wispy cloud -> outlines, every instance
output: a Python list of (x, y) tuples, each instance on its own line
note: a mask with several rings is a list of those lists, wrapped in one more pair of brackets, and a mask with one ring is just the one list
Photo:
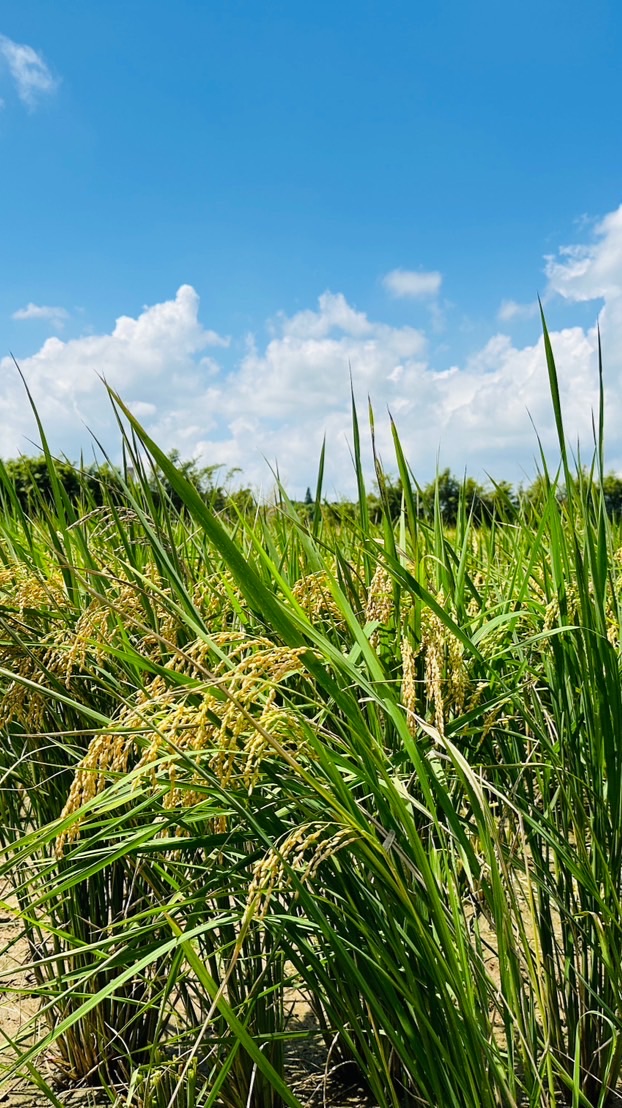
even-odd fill
[(441, 273), (437, 271), (413, 271), (397, 268), (386, 274), (383, 278), (383, 285), (390, 295), (396, 298), (425, 298), (437, 295), (440, 290), (442, 279)]
[(622, 294), (622, 205), (617, 209), (609, 213), (593, 227), (592, 242), (575, 244), (561, 248), (556, 257), (550, 255), (546, 260), (546, 272), (551, 289), (569, 301), (588, 301), (596, 299), (618, 300)]
[(64, 323), (69, 317), (69, 312), (62, 307), (57, 306), (37, 305), (30, 302), (24, 307), (19, 309), (12, 313), (12, 319), (20, 321), (36, 320), (47, 322), (56, 327), (62, 327)]
[(503, 322), (509, 322), (516, 319), (531, 319), (538, 315), (538, 306), (537, 301), (530, 303), (520, 303), (511, 299), (503, 300), (498, 311), (498, 319)]
[(53, 93), (58, 86), (58, 80), (52, 73), (40, 54), (29, 45), (17, 43), (5, 35), (0, 35), (0, 58), (4, 61), (13, 80), (20, 100), (32, 111), (41, 97)]

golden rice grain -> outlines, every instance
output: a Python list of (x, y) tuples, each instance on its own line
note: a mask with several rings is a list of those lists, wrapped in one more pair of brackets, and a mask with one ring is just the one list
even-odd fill
[(330, 590), (330, 580), (328, 574), (324, 569), (316, 572), (304, 575), (294, 585), (292, 591), (293, 595), (307, 616), (313, 620), (329, 620), (340, 627), (345, 623), (343, 615)]
[(248, 892), (245, 913), (245, 922), (252, 918), (259, 920), (265, 919), (274, 893), (283, 891), (290, 887), (292, 870), (303, 885), (315, 879), (321, 864), (356, 840), (356, 835), (353, 831), (330, 824), (308, 824), (301, 825), (288, 835), (281, 844), (274, 847), (255, 865)]
[[(278, 687), (287, 677), (306, 671), (302, 659), (307, 650), (276, 646), (268, 640), (218, 635), (221, 647), (228, 641), (232, 652), (217, 664), (212, 681), (197, 686), (168, 687), (162, 675), (155, 678), (119, 716), (117, 731), (95, 736), (77, 769), (64, 810), (64, 816), (74, 813), (86, 802), (103, 790), (111, 773), (126, 773), (133, 756), (141, 751), (135, 767), (151, 773), (154, 786), (157, 780), (169, 779), (162, 803), (168, 809), (196, 803), (201, 794), (196, 788), (205, 781), (199, 773), (181, 778), (177, 751), (190, 753), (195, 763), (204, 759), (223, 787), (243, 786), (250, 794), (259, 782), (263, 762), (272, 751), (290, 749), (298, 756), (306, 747), (302, 723), (292, 711), (277, 703)], [(174, 665), (191, 676), (203, 669), (208, 660), (209, 646), (204, 642), (192, 644)], [(80, 834), (80, 819), (59, 840), (58, 851)]]

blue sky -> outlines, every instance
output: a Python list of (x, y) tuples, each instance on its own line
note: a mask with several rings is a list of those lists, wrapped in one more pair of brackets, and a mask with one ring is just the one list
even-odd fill
[(622, 463), (622, 189), (622, 8), (615, 0), (507, 1), (280, 3), (229, 0), (87, 4), (80, 0), (4, 0), (0, 17), (1, 256), (0, 281), (0, 453), (6, 457), (28, 449), (35, 430), (8, 354), (13, 352), (27, 375), (55, 449), (75, 458), (88, 443), (87, 425), (115, 452), (115, 436), (98, 372), (115, 385), (165, 447), (242, 469), (252, 484), (270, 483), (266, 459), (275, 460), (295, 493), (312, 483), (321, 438), (327, 432), (333, 492), (351, 489), (347, 400), (349, 364), (362, 406), (369, 391), (378, 413), (384, 461), (392, 462), (384, 409), (395, 412), (418, 477), (429, 479), (438, 459), (456, 470), (516, 479), (531, 471), (536, 444), (527, 408), (548, 444), (553, 438), (534, 298), (541, 293), (558, 352), (571, 433), (589, 437), (589, 410), (594, 401), (595, 322), (602, 324), (607, 372), (611, 465)]

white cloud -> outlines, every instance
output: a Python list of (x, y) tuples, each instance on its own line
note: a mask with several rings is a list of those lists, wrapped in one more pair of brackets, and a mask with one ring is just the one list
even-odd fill
[(56, 306), (38, 305), (30, 302), (24, 307), (19, 309), (12, 313), (12, 319), (19, 321), (27, 321), (31, 320), (48, 322), (54, 327), (61, 328), (69, 317), (68, 311), (61, 307)]
[(502, 322), (509, 322), (515, 319), (528, 319), (536, 317), (538, 313), (538, 306), (537, 302), (522, 304), (510, 299), (503, 300), (498, 311), (498, 319)]
[[(276, 462), (291, 492), (300, 495), (313, 480), (324, 432), (328, 441), (327, 490), (351, 495), (354, 482), (350, 451), (350, 369), (363, 422), (369, 393), (376, 412), (376, 440), (386, 466), (394, 459), (387, 408), (394, 414), (413, 471), (422, 482), (432, 477), (440, 445), (440, 461), (455, 471), (519, 480), (522, 472), (531, 473), (538, 446), (529, 416), (533, 418), (545, 449), (556, 458), (556, 441), (542, 340), (519, 348), (506, 334), (494, 334), (463, 363), (438, 372), (430, 356), (426, 335), (415, 328), (390, 326), (351, 306), (343, 294), (323, 293), (315, 308), (276, 317), (265, 343), (250, 335), (233, 369), (226, 373), (214, 356), (226, 340), (200, 323), (198, 295), (184, 285), (174, 299), (146, 308), (135, 318), (121, 317), (109, 333), (65, 341), (52, 337), (21, 364), (55, 450), (76, 457), (89, 443), (82, 424), (87, 423), (114, 454), (117, 437), (97, 373), (106, 376), (165, 450), (176, 446), (184, 456), (242, 468), (247, 482), (266, 488), (273, 482), (266, 461)], [(568, 301), (596, 300), (604, 350), (610, 464), (622, 469), (622, 209), (602, 219), (587, 242), (561, 249), (547, 264), (549, 283), (544, 296), (564, 295)], [(597, 405), (596, 325), (590, 328), (570, 327), (552, 333), (569, 443), (580, 437), (585, 455), (590, 454), (591, 414)], [(0, 454), (13, 457), (36, 434), (21, 384), (8, 358), (0, 364)]]
[(608, 214), (595, 226), (592, 243), (566, 246), (561, 248), (557, 257), (551, 256), (547, 258), (546, 272), (551, 289), (567, 299), (574, 301), (587, 301), (597, 299), (614, 300), (622, 296), (622, 205), (615, 211)]
[[(213, 331), (205, 330), (198, 320), (198, 295), (187, 285), (180, 288), (174, 300), (148, 307), (136, 318), (121, 316), (110, 333), (63, 341), (57, 337), (49, 338), (35, 355), (18, 359), (55, 449), (70, 456), (77, 456), (81, 448), (89, 448), (85, 423), (112, 448), (116, 441), (113, 422), (100, 379), (101, 375), (130, 402), (141, 403), (141, 418), (181, 405), (188, 411), (192, 411), (194, 400), (204, 389), (204, 373), (198, 361), (208, 347), (222, 346), (228, 341)], [(0, 360), (0, 455), (11, 456), (26, 448), (26, 438), (33, 437), (34, 431), (23, 388), (9, 357)]]
[(373, 331), (373, 327), (364, 313), (358, 312), (348, 304), (343, 294), (333, 294), (327, 291), (318, 298), (319, 311), (307, 310), (299, 312), (289, 319), (282, 313), (278, 318), (277, 326), (272, 328), (275, 334), (282, 330), (283, 335), (290, 337), (319, 338), (324, 337), (332, 331), (338, 331), (360, 337), (368, 335)]
[(30, 110), (34, 109), (42, 96), (53, 93), (58, 86), (58, 81), (52, 74), (42, 57), (29, 45), (16, 43), (5, 35), (0, 35), (0, 56), (4, 61), (14, 82), (19, 98)]
[(388, 273), (383, 277), (382, 282), (386, 290), (395, 298), (425, 298), (437, 295), (440, 290), (443, 276), (437, 271), (411, 271), (398, 268)]

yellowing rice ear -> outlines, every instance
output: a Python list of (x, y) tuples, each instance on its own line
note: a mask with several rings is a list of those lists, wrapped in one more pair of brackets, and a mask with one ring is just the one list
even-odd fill
[(323, 619), (332, 621), (335, 625), (341, 627), (346, 626), (344, 616), (331, 593), (328, 574), (325, 570), (304, 575), (293, 585), (292, 594), (295, 600), (299, 603), (306, 615), (315, 620)]
[(330, 824), (305, 824), (297, 828), (255, 865), (248, 893), (244, 917), (245, 922), (251, 919), (264, 920), (268, 914), (272, 897), (276, 893), (282, 893), (291, 886), (291, 871), (295, 872), (303, 884), (311, 884), (323, 863), (355, 841), (357, 837), (351, 829), (337, 828)]
[[(121, 712), (117, 729), (95, 737), (77, 768), (60, 819), (73, 815), (104, 790), (111, 779), (127, 772), (135, 754), (136, 770), (146, 769), (156, 786), (155, 766), (157, 762), (159, 779), (168, 772), (170, 786), (162, 801), (164, 809), (193, 805), (201, 795), (187, 785), (177, 752), (190, 753), (195, 758), (205, 754), (209, 768), (224, 788), (242, 784), (250, 796), (260, 779), (262, 761), (275, 750), (270, 737), (278, 738), (278, 749), (290, 748), (298, 755), (305, 753), (305, 738), (294, 712), (275, 704), (280, 685), (293, 674), (306, 672), (301, 658), (309, 651), (275, 646), (267, 639), (256, 640), (229, 633), (218, 637), (219, 646), (230, 644), (231, 669), (221, 663), (212, 681), (188, 687), (168, 686), (162, 675), (156, 678)], [(200, 639), (176, 660), (176, 670), (195, 675), (203, 670), (212, 646)], [(84, 820), (78, 819), (57, 838), (56, 855), (62, 857), (66, 844), (77, 841)], [(203, 774), (195, 773), (195, 785), (203, 784)], [(213, 685), (227, 696), (215, 695)]]
[(412, 734), (416, 733), (416, 726), (415, 714), (417, 710), (416, 667), (416, 653), (407, 637), (402, 636), (400, 643), (402, 666), (401, 699), (407, 714), (408, 723)]
[[(88, 802), (104, 790), (110, 775), (123, 773), (127, 770), (129, 759), (134, 745), (132, 735), (122, 732), (98, 735), (91, 742), (87, 752), (76, 770), (66, 803), (60, 815), (61, 820), (76, 813)], [(75, 821), (68, 829), (59, 835), (56, 844), (56, 857), (62, 857), (65, 846), (78, 838), (80, 831), (81, 821)]]
[(384, 626), (389, 623), (393, 614), (393, 581), (387, 569), (381, 563), (376, 569), (369, 587), (365, 613), (366, 622), (377, 622)]

